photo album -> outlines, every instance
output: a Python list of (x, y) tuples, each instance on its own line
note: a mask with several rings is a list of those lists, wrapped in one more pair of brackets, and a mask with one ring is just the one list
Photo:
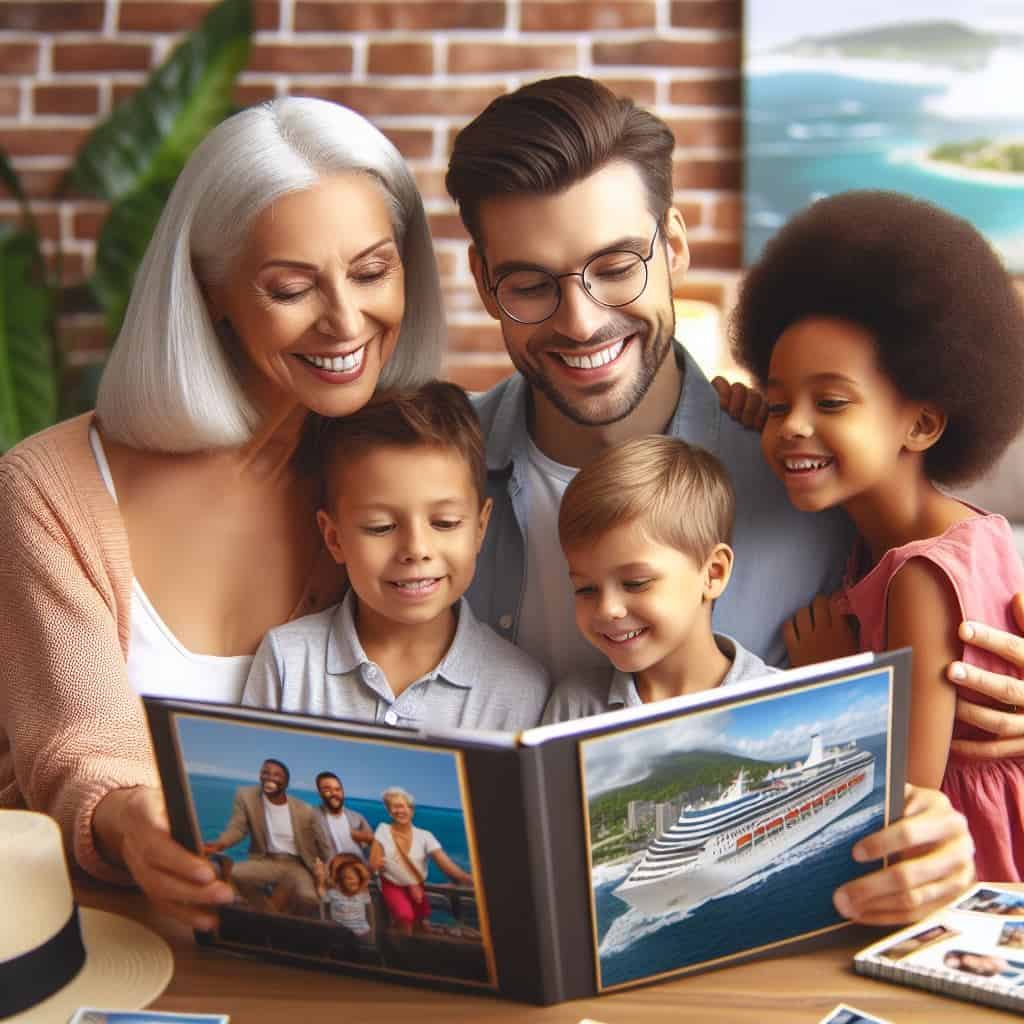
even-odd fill
[(511, 734), (398, 729), (366, 723), (147, 697), (145, 702), (175, 839), (208, 859), (236, 892), (236, 901), (219, 909), (217, 929), (196, 936), (203, 943), (286, 961), (436, 986), (465, 988), (543, 1005), (736, 962), (845, 927), (831, 901), (836, 887), (879, 866), (854, 862), (851, 847), (902, 814), (909, 680), (909, 651), (847, 658), (671, 700)]
[(1004, 888), (994, 883), (979, 883), (951, 904), (930, 917), (887, 937), (857, 954), (854, 960), (855, 970), (862, 974), (919, 987), (930, 991), (1018, 1012), (1024, 1011), (1024, 891)]

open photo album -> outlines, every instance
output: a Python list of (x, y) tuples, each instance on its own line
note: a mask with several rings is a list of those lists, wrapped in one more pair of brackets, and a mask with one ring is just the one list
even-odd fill
[(413, 730), (202, 703), (144, 698), (174, 835), (185, 846), (206, 856), (237, 893), (212, 933), (196, 933), (203, 943), (314, 966), (441, 986), (465, 987), (542, 1005), (726, 964), (844, 927), (831, 902), (834, 888), (879, 866), (854, 862), (851, 846), (902, 813), (910, 652), (880, 655), (861, 655), (672, 700), (512, 734)]

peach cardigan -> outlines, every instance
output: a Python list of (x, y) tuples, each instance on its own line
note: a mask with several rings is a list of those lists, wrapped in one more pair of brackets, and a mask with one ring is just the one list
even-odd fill
[[(82, 868), (103, 879), (123, 882), (127, 875), (102, 860), (93, 841), (92, 816), (97, 803), (112, 789), (159, 784), (142, 705), (126, 674), (132, 575), (128, 540), (120, 514), (99, 473), (88, 437), (93, 414), (85, 414), (54, 426), (20, 443), (0, 458), (0, 807), (27, 807), (51, 814), (61, 827), (67, 851)], [(319, 559), (295, 614), (316, 611), (337, 600), (341, 585), (339, 568), (326, 557)]]

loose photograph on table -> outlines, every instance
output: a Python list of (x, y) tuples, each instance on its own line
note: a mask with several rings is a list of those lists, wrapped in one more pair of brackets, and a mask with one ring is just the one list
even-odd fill
[(887, 668), (786, 690), (696, 712), (681, 719), (642, 725), (580, 742), (580, 765), (589, 838), (589, 861), (598, 986), (603, 989), (715, 963), (844, 925), (831, 902), (836, 887), (877, 867), (855, 863), (850, 850), (858, 840), (882, 827), (889, 815), (892, 731), (892, 670)]
[(476, 871), (472, 823), (460, 752), (375, 739), (333, 736), (309, 730), (182, 713), (174, 716), (176, 745), (198, 847), (236, 892), (236, 902), (220, 910), (216, 941), (252, 950), (313, 959), (324, 963), (393, 971), (495, 987), (496, 981), (483, 896)]

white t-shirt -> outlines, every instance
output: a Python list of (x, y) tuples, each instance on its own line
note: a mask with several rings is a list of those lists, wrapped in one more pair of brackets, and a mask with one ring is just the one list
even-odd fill
[(558, 539), (557, 524), (559, 506), (565, 489), (579, 470), (551, 461), (530, 439), (528, 451), (525, 587), (516, 643), (545, 667), (555, 682), (581, 671), (608, 667), (608, 660), (582, 637), (576, 625), (573, 590), (568, 575), (568, 567)]
[(277, 805), (268, 800), (266, 796), (262, 796), (267, 828), (268, 844), (268, 852), (275, 853), (284, 853), (298, 856), (291, 819), (290, 809), (288, 803)]
[(351, 825), (348, 814), (344, 808), (340, 814), (324, 813), (323, 818), (326, 822), (334, 843), (335, 848), (338, 853), (347, 853), (355, 855), (365, 862), (365, 857), (362, 847), (352, 838)]
[(417, 878), (408, 868), (402, 855), (397, 848), (390, 823), (380, 823), (375, 832), (375, 840), (380, 843), (385, 855), (385, 861), (381, 872), (384, 878), (396, 885), (418, 885), (426, 879), (428, 871), (427, 857), (443, 848), (430, 831), (413, 826), (411, 844), (406, 856), (419, 871), (421, 877)]

